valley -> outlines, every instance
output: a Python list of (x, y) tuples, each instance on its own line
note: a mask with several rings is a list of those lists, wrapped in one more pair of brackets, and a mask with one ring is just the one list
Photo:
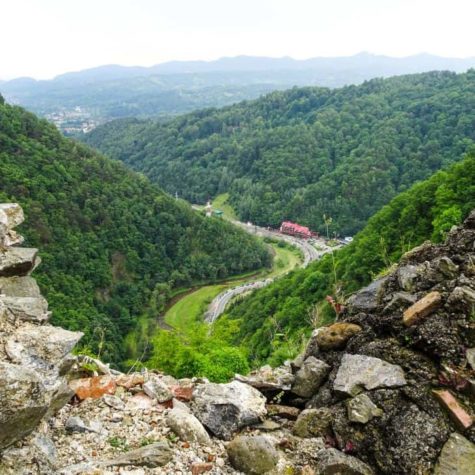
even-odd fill
[[(239, 222), (235, 219), (235, 212), (227, 202), (228, 194), (222, 194), (213, 201), (213, 210), (223, 210), (224, 218), (247, 232), (258, 237), (265, 242), (272, 248), (273, 259), (271, 270), (262, 270), (257, 274), (241, 278), (235, 278), (231, 281), (218, 282), (212, 285), (205, 285), (197, 289), (183, 290), (182, 294), (173, 299), (173, 305), (167, 307), (163, 317), (159, 320), (169, 327), (179, 330), (191, 323), (204, 320), (208, 323), (213, 323), (225, 310), (227, 305), (238, 297), (249, 293), (272, 283), (274, 279), (300, 267), (304, 267), (327, 252), (338, 249), (336, 248), (328, 247), (323, 239), (314, 240), (310, 242), (267, 229)], [(195, 210), (201, 213), (205, 210), (202, 206), (194, 205)]]
[(2, 1), (0, 95), (0, 475), (475, 475), (475, 43), (472, 36), (475, 2), (307, 0), (285, 1), (148, 0)]

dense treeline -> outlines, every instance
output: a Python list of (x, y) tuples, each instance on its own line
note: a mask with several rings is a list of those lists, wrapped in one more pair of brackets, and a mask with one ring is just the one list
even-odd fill
[(161, 311), (173, 287), (186, 286), (196, 281), (213, 280), (268, 265), (270, 257), (264, 246), (249, 235), (229, 224), (216, 219), (207, 219), (196, 213), (183, 200), (176, 201), (149, 183), (147, 179), (127, 170), (123, 165), (104, 158), (86, 147), (65, 138), (52, 126), (20, 108), (6, 105), (0, 95), (0, 201), (13, 201), (22, 204), (26, 215), (26, 222), (22, 230), (27, 239), (26, 245), (39, 247), (43, 262), (36, 275), (53, 311), (53, 322), (67, 328), (85, 331), (83, 343), (106, 359), (117, 362), (125, 359), (123, 338), (134, 326), (138, 317), (149, 314), (154, 316)]
[(278, 225), (281, 220), (289, 218), (323, 231), (323, 214), (333, 216), (334, 232), (343, 234), (354, 233), (363, 227), (367, 219), (398, 193), (407, 189), (415, 182), (426, 178), (439, 169), (457, 160), (475, 140), (475, 71), (471, 70), (465, 74), (438, 72), (368, 81), (361, 85), (332, 90), (324, 88), (296, 88), (283, 92), (275, 92), (253, 102), (245, 102), (219, 110), (211, 109), (182, 116), (165, 123), (131, 120), (113, 122), (98, 128), (86, 137), (87, 142), (113, 157), (142, 172), (170, 192), (176, 192), (191, 202), (200, 202), (224, 192), (230, 192), (230, 201), (241, 219), (264, 225)]
[(335, 315), (333, 308), (325, 299), (329, 295), (338, 303), (343, 303), (348, 294), (368, 284), (373, 278), (396, 262), (404, 252), (428, 239), (437, 242), (441, 241), (452, 226), (460, 223), (475, 206), (475, 152), (461, 162), (454, 165), (446, 171), (440, 171), (427, 180), (414, 185), (411, 189), (400, 194), (372, 217), (350, 245), (313, 263), (305, 269), (295, 271), (265, 288), (255, 292), (241, 303), (234, 306), (220, 324), (225, 326), (226, 320), (233, 325), (239, 324), (239, 331), (235, 332), (235, 341), (247, 348), (254, 365), (269, 358), (275, 364), (286, 358), (298, 347), (302, 336), (309, 333), (311, 327), (331, 321)]

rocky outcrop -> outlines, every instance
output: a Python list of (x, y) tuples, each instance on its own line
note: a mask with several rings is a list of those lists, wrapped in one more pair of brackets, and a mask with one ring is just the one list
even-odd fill
[[(329, 370), (328, 378), (311, 395), (305, 394), (306, 404), (289, 396), (284, 402), (306, 407), (295, 424), (294, 434), (308, 437), (323, 419), (308, 410), (324, 411), (330, 421), (327, 436), (339, 459), (342, 451), (365, 463), (376, 473), (401, 473), (408, 474), (431, 473), (437, 465), (438, 473), (467, 473), (475, 436), (475, 370), (475, 210), (461, 227), (451, 230), (444, 245), (424, 244), (404, 255), (399, 266), (350, 298), (337, 323), (314, 332), (304, 355), (327, 363)], [(317, 463), (318, 469), (324, 473), (325, 468)], [(329, 450), (321, 452), (331, 459)]]
[(46, 300), (42, 296), (34, 279), (29, 275), (38, 264), (38, 251), (34, 249), (11, 247), (22, 242), (23, 238), (12, 229), (23, 222), (23, 212), (20, 206), (13, 204), (0, 204), (0, 402), (0, 449), (7, 447), (32, 432), (41, 420), (65, 404), (73, 394), (67, 388), (65, 374), (70, 364), (70, 352), (82, 336), (81, 332), (72, 332), (47, 325), (49, 314)]

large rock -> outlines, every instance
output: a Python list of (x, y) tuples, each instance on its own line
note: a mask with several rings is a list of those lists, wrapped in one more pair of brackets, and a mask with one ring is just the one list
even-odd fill
[(355, 457), (345, 454), (333, 448), (320, 450), (316, 455), (318, 472), (321, 475), (371, 475), (375, 472), (370, 467), (360, 460)]
[(348, 419), (352, 422), (356, 422), (364, 424), (368, 422), (375, 417), (380, 417), (384, 412), (374, 404), (367, 394), (361, 394), (347, 401)]
[(244, 376), (237, 374), (235, 375), (235, 379), (241, 382), (248, 384), (261, 391), (272, 390), (280, 390), (284, 391), (289, 390), (294, 381), (294, 377), (290, 367), (286, 366), (281, 366), (276, 368), (266, 365), (255, 371), (251, 372), (248, 376)]
[(333, 386), (334, 391), (344, 395), (355, 396), (365, 389), (370, 390), (378, 388), (385, 388), (400, 387), (406, 385), (404, 373), (401, 367), (373, 357), (362, 355), (345, 354), (342, 359)]
[(264, 436), (238, 436), (228, 444), (227, 450), (230, 462), (235, 469), (246, 474), (253, 474), (258, 475), (267, 473), (273, 470), (276, 466), (279, 459), (279, 455), (273, 444), (269, 438)]
[(48, 320), (50, 316), (47, 301), (42, 297), (16, 297), (0, 296), (0, 300), (5, 306), (9, 315), (18, 320), (29, 321), (40, 324)]
[(3, 277), (0, 277), (0, 294), (9, 297), (24, 297), (37, 298), (41, 297), (41, 293), (38, 285), (33, 277), (29, 276), (21, 276), (17, 277), (11, 277), (7, 278)]
[(454, 289), (446, 301), (450, 304), (451, 308), (458, 309), (466, 312), (470, 312), (474, 308), (475, 304), (475, 291), (467, 286), (459, 286)]
[(452, 433), (443, 448), (434, 471), (434, 475), (475, 475), (475, 445), (467, 440), (466, 438), (457, 433)]
[(173, 408), (175, 409), (170, 410), (166, 416), (166, 423), (180, 439), (186, 442), (197, 442), (205, 445), (211, 443), (210, 437), (199, 420), (192, 414), (182, 410)]
[(331, 434), (332, 412), (327, 408), (321, 408), (317, 409), (307, 409), (301, 412), (293, 428), (293, 433), (299, 437), (305, 438), (316, 437), (324, 437)]
[(172, 399), (173, 398), (173, 394), (168, 386), (158, 377), (152, 374), (150, 378), (146, 383), (143, 384), (143, 390), (150, 398), (155, 399), (160, 403), (163, 403)]
[(35, 268), (38, 250), (33, 248), (9, 248), (6, 250), (0, 250), (0, 277), (22, 276), (27, 275)]
[(370, 312), (376, 309), (380, 305), (385, 286), (387, 281), (387, 277), (383, 277), (374, 281), (366, 287), (351, 296), (348, 300), (348, 305), (353, 311)]
[(68, 331), (58, 327), (26, 325), (20, 328), (8, 338), (5, 347), (7, 353), (12, 362), (27, 366), (32, 369), (37, 371), (44, 376), (43, 381), (47, 385), (51, 381), (55, 382), (58, 376), (63, 360), (70, 352), (83, 335), (82, 333)]
[(23, 241), (22, 237), (12, 230), (24, 221), (24, 216), (22, 208), (16, 203), (0, 204), (0, 248), (19, 244)]
[(0, 203), (0, 224), (3, 225), (5, 229), (9, 230), (14, 228), (23, 223), (24, 219), (24, 214), (22, 209), (20, 205), (16, 203)]
[(324, 351), (331, 350), (336, 350), (343, 349), (350, 338), (363, 329), (360, 326), (355, 324), (340, 322), (342, 323), (335, 323), (327, 327), (323, 327), (316, 336), (316, 340), (319, 348)]
[(218, 437), (227, 440), (231, 438), (234, 432), (243, 427), (260, 422), (266, 413), (265, 403), (266, 399), (261, 393), (249, 385), (236, 381), (226, 384), (218, 384), (210, 383), (197, 385), (193, 393), (193, 398), (191, 408), (196, 417), (214, 434)]
[(417, 266), (411, 265), (405, 265), (407, 266), (399, 267), (397, 273), (398, 281), (400, 288), (408, 292), (412, 292), (415, 290), (416, 284), (422, 272), (421, 268)]
[(24, 367), (3, 362), (0, 363), (0, 449), (4, 448), (28, 434), (36, 427), (48, 410), (49, 400), (46, 390), (39, 375), (34, 371)]
[(297, 395), (306, 398), (312, 397), (322, 384), (330, 370), (330, 366), (326, 363), (310, 355), (304, 362), (298, 371), (295, 376), (295, 381), (292, 387), (292, 392)]

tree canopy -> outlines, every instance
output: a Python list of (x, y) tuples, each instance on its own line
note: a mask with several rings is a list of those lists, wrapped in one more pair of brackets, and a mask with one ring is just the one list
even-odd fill
[(352, 234), (362, 229), (368, 218), (399, 193), (438, 170), (460, 159), (475, 140), (475, 70), (463, 74), (435, 72), (367, 81), (360, 85), (333, 89), (310, 87), (272, 93), (262, 98), (219, 109), (208, 109), (177, 117), (166, 122), (142, 121), (134, 119), (111, 122), (86, 135), (85, 141), (112, 157), (143, 173), (166, 190), (179, 195), (192, 202), (202, 202), (221, 193), (229, 192), (231, 203), (242, 220), (276, 227), (283, 219), (292, 219), (317, 230), (324, 231), (323, 215), (332, 216), (334, 233)]

